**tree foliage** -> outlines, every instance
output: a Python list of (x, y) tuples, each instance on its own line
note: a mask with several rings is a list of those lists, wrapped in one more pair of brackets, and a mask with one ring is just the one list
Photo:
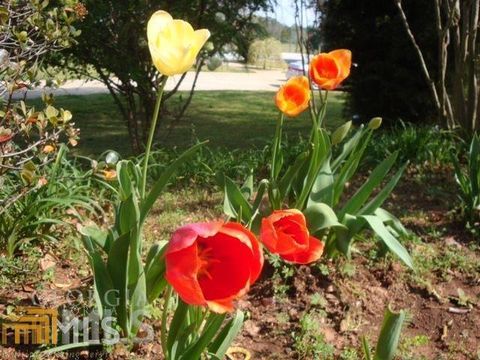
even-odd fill
[(259, 39), (254, 41), (251, 45), (249, 49), (248, 63), (261, 67), (265, 69), (269, 68), (273, 66), (277, 66), (282, 62), (281, 55), (282, 50), (280, 41), (273, 38), (268, 38), (264, 39)]
[[(401, 118), (411, 121), (424, 121), (435, 114), (428, 87), (420, 70), (415, 52), (404, 30), (393, 1), (375, 0), (326, 0), (319, 10), (322, 18), (323, 50), (327, 51), (336, 48), (350, 48), (353, 53), (353, 61), (358, 65), (353, 70), (349, 83), (351, 87), (349, 102), (352, 111), (366, 118), (374, 116), (383, 116), (387, 121)], [(432, 1), (405, 1), (412, 27), (417, 35), (418, 42), (422, 45), (427, 63), (432, 64), (436, 62), (434, 19), (426, 15), (433, 12)]]
[(84, 15), (84, 8), (75, 0), (42, 1), (38, 0), (13, 0), (0, 4), (0, 176), (11, 170), (22, 171), (24, 181), (28, 182), (32, 181), (35, 162), (42, 163), (49, 160), (48, 154), (55, 153), (56, 145), (62, 134), (66, 134), (72, 144), (76, 143), (77, 132), (71, 122), (72, 114), (66, 110), (54, 108), (52, 96), (44, 96), (44, 109), (35, 109), (19, 98), (18, 93), (35, 85), (38, 79), (47, 80), (48, 75), (44, 72), (40, 73), (46, 54), (58, 51), (70, 46), (75, 42), (74, 37), (79, 35), (73, 24)]
[[(99, 80), (107, 85), (128, 127), (132, 148), (136, 152), (141, 151), (149, 127), (160, 77), (152, 65), (146, 38), (146, 22), (155, 11), (161, 9), (169, 12), (175, 18), (181, 18), (191, 23), (194, 28), (208, 28), (211, 33), (210, 43), (200, 55), (196, 67), (196, 78), (206, 59), (216, 54), (226, 51), (226, 45), (231, 45), (242, 55), (246, 55), (250, 43), (259, 25), (252, 20), (254, 13), (269, 6), (269, 0), (249, 0), (235, 1), (231, 0), (213, 1), (162, 0), (147, 1), (85, 0), (89, 14), (81, 26), (82, 34), (78, 40), (79, 44), (70, 53), (69, 59), (62, 59), (76, 74), (91, 75), (86, 70), (88, 66), (93, 66)], [(186, 99), (176, 109), (168, 108), (174, 119), (179, 119), (186, 109), (193, 95), (194, 85)], [(168, 103), (178, 86), (166, 94), (164, 104)], [(177, 79), (179, 85), (185, 75)]]

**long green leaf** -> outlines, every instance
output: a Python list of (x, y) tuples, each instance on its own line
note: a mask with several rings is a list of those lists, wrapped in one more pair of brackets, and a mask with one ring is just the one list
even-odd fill
[(118, 306), (116, 307), (117, 311), (118, 321), (124, 330), (124, 331), (128, 331), (129, 327), (129, 321), (126, 310), (127, 310), (127, 286), (128, 256), (130, 233), (125, 233), (115, 240), (114, 240), (108, 256), (107, 267), (115, 289), (118, 293)]
[(414, 268), (413, 262), (407, 250), (403, 246), (388, 230), (380, 218), (374, 215), (365, 215), (361, 218), (365, 219), (372, 229), (383, 241), (388, 248), (403, 261), (406, 265), (412, 269)]
[(202, 142), (192, 147), (179, 156), (176, 160), (165, 169), (148, 194), (145, 200), (143, 201), (141, 209), (141, 224), (145, 220), (147, 215), (157, 199), (168, 183), (170, 179), (180, 166), (199, 150), (206, 142)]
[(401, 333), (402, 328), (406, 318), (406, 314), (403, 310), (398, 313), (393, 313), (388, 307), (387, 309), (384, 318), (380, 335), (378, 341), (375, 353), (374, 360), (392, 360), (395, 356), (397, 349)]
[(330, 165), (330, 161), (331, 157), (329, 155), (324, 161), (318, 173), (310, 193), (309, 198), (307, 204), (307, 208), (313, 204), (324, 203), (331, 207), (333, 206), (334, 194), (334, 177)]
[(359, 209), (361, 208), (371, 195), (376, 188), (381, 184), (383, 180), (390, 170), (395, 162), (398, 156), (398, 152), (394, 152), (374, 169), (367, 180), (347, 202), (344, 206), (340, 212), (339, 217), (342, 218), (345, 213), (356, 214)]
[(322, 203), (315, 203), (317, 204), (310, 205), (304, 212), (310, 232), (314, 234), (322, 230), (328, 229), (334, 227), (338, 227), (346, 229), (346, 227), (338, 221), (338, 219), (333, 209), (326, 204)]
[(188, 305), (179, 299), (178, 304), (176, 309), (168, 331), (167, 344), (167, 349), (170, 354), (172, 349), (172, 348), (177, 340), (178, 335), (186, 324), (185, 323), (185, 319), (188, 312), (189, 305)]
[(224, 202), (224, 211), (228, 216), (232, 218), (237, 218), (240, 214), (244, 222), (249, 222), (253, 215), (253, 211), (250, 205), (243, 195), (241, 191), (235, 183), (229, 178), (225, 176), (225, 187), (224, 191), (225, 195)]
[(372, 214), (381, 206), (382, 206), (384, 202), (388, 197), (395, 187), (400, 179), (408, 163), (405, 163), (397, 172), (379, 193), (368, 203), (359, 211), (359, 214), (366, 215)]
[(165, 277), (165, 263), (164, 254), (166, 249), (166, 245), (155, 244), (150, 250), (147, 260), (145, 268), (146, 275), (147, 295), (147, 299), (149, 303), (152, 303), (155, 299), (159, 297), (162, 292), (165, 288), (167, 284)]
[(205, 327), (200, 337), (192, 344), (187, 348), (185, 352), (181, 355), (180, 360), (195, 360), (200, 359), (201, 355), (205, 350), (212, 340), (217, 334), (225, 318), (225, 314), (219, 314), (211, 313), (206, 321)]
[(332, 163), (332, 167), (333, 171), (336, 171), (337, 169), (341, 164), (350, 154), (356, 147), (364, 133), (365, 133), (364, 127), (362, 124), (359, 129), (357, 131), (343, 146), (342, 151)]
[(244, 319), (244, 315), (242, 311), (237, 310), (234, 317), (227, 323), (208, 348), (209, 352), (213, 353), (219, 359), (223, 359), (228, 349), (231, 345), (235, 338), (241, 330), (243, 325)]

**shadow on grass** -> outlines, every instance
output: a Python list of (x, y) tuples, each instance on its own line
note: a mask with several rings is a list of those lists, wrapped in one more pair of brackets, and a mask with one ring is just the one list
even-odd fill
[[(274, 92), (223, 91), (197, 91), (184, 117), (170, 130), (171, 118), (166, 117), (162, 119), (159, 134), (159, 145), (167, 147), (187, 147), (198, 140), (209, 140), (210, 147), (224, 147), (228, 149), (236, 149), (261, 148), (270, 143), (274, 133), (278, 111), (273, 102)], [(69, 110), (73, 113), (76, 125), (81, 131), (78, 153), (84, 155), (98, 155), (107, 150), (113, 149), (125, 156), (131, 155), (127, 129), (119, 111), (109, 94), (95, 94), (83, 96), (58, 96), (55, 105)], [(327, 126), (334, 127), (344, 121), (343, 112), (345, 98), (343, 94), (337, 93), (330, 96), (327, 117)], [(285, 133), (291, 138), (307, 134), (310, 127), (310, 120), (306, 111), (300, 117), (285, 120)], [(180, 93), (170, 101), (172, 111), (179, 107), (185, 94)], [(36, 106), (41, 104), (35, 99)]]

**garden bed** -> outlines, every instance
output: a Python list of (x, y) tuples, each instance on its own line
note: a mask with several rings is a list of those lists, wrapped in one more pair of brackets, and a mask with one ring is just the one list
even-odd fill
[[(386, 306), (390, 304), (393, 309), (408, 309), (407, 326), (402, 334), (399, 359), (478, 359), (480, 347), (480, 251), (472, 233), (463, 226), (449, 210), (454, 199), (451, 169), (445, 168), (411, 166), (389, 201), (387, 208), (395, 210), (412, 234), (407, 245), (415, 261), (416, 272), (409, 271), (394, 257), (379, 258), (377, 248), (368, 236), (357, 244), (352, 260), (322, 261), (315, 265), (298, 267), (279, 273), (275, 266), (267, 265), (260, 280), (253, 288), (248, 297), (240, 301), (238, 306), (248, 314), (242, 335), (236, 339), (235, 344), (240, 352), (235, 355), (235, 359), (242, 359), (241, 350), (246, 349), (253, 359), (362, 359), (359, 349), (361, 336), (367, 336), (375, 344)], [(2, 258), (0, 312), (10, 305), (39, 305), (49, 307), (58, 307), (65, 303), (68, 291), (89, 289), (92, 282), (82, 252), (73, 241), (34, 249), (27, 248), (20, 257), (10, 261)], [(149, 241), (167, 238), (169, 233), (181, 223), (222, 216), (218, 205), (221, 194), (192, 189), (180, 190), (166, 194), (147, 224), (146, 236)], [(130, 353), (118, 346), (105, 358), (126, 359), (158, 359), (161, 348), (158, 341), (142, 345)], [(0, 349), (0, 359), (27, 359), (29, 349), (11, 348)], [(159, 338), (159, 320), (154, 309), (148, 322), (157, 330), (155, 338)], [(88, 358), (89, 352), (84, 350), (77, 353), (80, 359)], [(102, 358), (98, 353), (92, 353), (89, 358)], [(64, 355), (56, 355), (49, 358), (62, 359)]]

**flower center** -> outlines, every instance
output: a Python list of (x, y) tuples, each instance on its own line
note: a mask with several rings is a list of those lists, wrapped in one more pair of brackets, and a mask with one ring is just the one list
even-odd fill
[(220, 263), (220, 260), (214, 258), (212, 252), (212, 248), (200, 245), (198, 245), (198, 262), (199, 262), (197, 274), (198, 279), (205, 277), (211, 280), (212, 278), (211, 271), (212, 265)]

